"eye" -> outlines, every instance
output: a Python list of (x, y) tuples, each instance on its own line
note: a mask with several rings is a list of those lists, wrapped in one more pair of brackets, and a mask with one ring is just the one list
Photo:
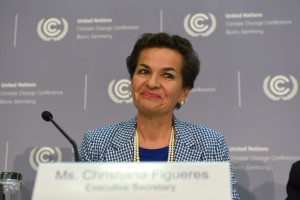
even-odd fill
[(140, 69), (139, 71), (138, 69), (138, 74), (148, 74), (150, 72), (146, 69)]
[(170, 73), (166, 73), (162, 75), (164, 76), (162, 77), (169, 79), (174, 79), (174, 75)]

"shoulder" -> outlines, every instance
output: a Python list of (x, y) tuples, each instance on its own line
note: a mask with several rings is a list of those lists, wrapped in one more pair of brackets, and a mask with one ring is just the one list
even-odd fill
[(219, 132), (213, 129), (206, 127), (202, 125), (184, 122), (177, 120), (175, 123), (175, 130), (176, 128), (175, 137), (177, 138), (177, 142), (178, 146), (184, 146), (189, 148), (189, 152), (194, 152), (194, 155), (196, 155), (195, 159), (201, 160), (212, 161), (229, 161), (229, 155), (227, 145), (225, 141), (224, 136)]
[(176, 119), (175, 122), (179, 130), (183, 132), (188, 132), (188, 133), (193, 135), (194, 139), (197, 141), (211, 141), (220, 140), (224, 140), (224, 135), (219, 132), (211, 128), (198, 124), (191, 123), (182, 121)]
[(135, 117), (134, 119), (123, 121), (113, 124), (105, 126), (98, 128), (93, 129), (86, 132), (84, 137), (87, 139), (89, 138), (95, 142), (99, 140), (100, 141), (101, 141), (112, 138), (113, 137), (122, 129), (124, 131), (131, 129), (132, 129), (133, 126), (135, 126)]
[(127, 143), (131, 138), (133, 134), (136, 121), (135, 117), (132, 119), (127, 121), (123, 121), (115, 124), (109, 125), (103, 127), (90, 130), (85, 133), (82, 142), (80, 146), (80, 153), (81, 161), (101, 161), (104, 159), (103, 156), (107, 150), (107, 149)]
[(297, 160), (294, 164), (293, 162), (292, 168), (295, 168), (300, 170), (300, 160), (298, 162)]
[[(300, 160), (292, 164), (290, 172), (290, 176), (291, 178), (296, 177), (298, 178), (296, 179), (300, 178)], [(299, 182), (300, 184), (300, 181)]]

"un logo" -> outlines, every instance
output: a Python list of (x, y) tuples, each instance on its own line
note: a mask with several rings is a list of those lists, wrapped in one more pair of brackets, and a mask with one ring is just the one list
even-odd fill
[(199, 36), (206, 37), (212, 34), (214, 31), (216, 27), (217, 23), (216, 19), (214, 15), (210, 13), (207, 15), (202, 13), (198, 13), (193, 15), (191, 14), (189, 14), (185, 17), (184, 22), (184, 28), (189, 35), (193, 37), (197, 37)]
[(276, 75), (278, 76), (270, 77), (272, 76), (267, 76), (264, 80), (263, 85), (263, 89), (267, 97), (274, 101), (278, 101), (281, 100), (285, 101), (290, 100), (297, 94), (298, 90), (298, 85), (297, 81), (294, 77), (290, 75), (289, 77), (281, 75)]
[(50, 147), (45, 147), (37, 148), (39, 147), (34, 147), (31, 151), (29, 157), (29, 162), (31, 166), (34, 170), (37, 170), (40, 163), (46, 163), (57, 162), (61, 162), (62, 160), (62, 154), (61, 150), (57, 147), (52, 148)]
[(114, 102), (119, 104), (124, 103), (130, 103), (132, 102), (132, 98), (130, 96), (130, 86), (131, 82), (127, 79), (123, 79), (116, 81), (115, 79), (111, 81), (108, 87), (108, 94), (109, 96)]
[(44, 18), (40, 20), (37, 26), (37, 32), (41, 39), (45, 41), (49, 41), (53, 40), (54, 41), (58, 41), (64, 38), (68, 31), (68, 22), (63, 18), (60, 19), (56, 18), (50, 18), (46, 20)]

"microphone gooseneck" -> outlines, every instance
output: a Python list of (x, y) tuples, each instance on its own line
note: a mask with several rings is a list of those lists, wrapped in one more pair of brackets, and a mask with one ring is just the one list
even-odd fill
[(53, 115), (48, 111), (44, 111), (41, 116), (42, 116), (43, 119), (48, 122), (51, 121), (56, 128), (63, 134), (68, 141), (72, 144), (74, 151), (75, 162), (79, 162), (80, 160), (79, 154), (76, 142), (70, 137), (66, 133), (53, 119)]

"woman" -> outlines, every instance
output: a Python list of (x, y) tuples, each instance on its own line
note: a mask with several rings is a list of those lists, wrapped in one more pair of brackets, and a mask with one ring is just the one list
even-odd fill
[[(155, 34), (144, 34), (136, 43), (130, 56), (127, 57), (127, 66), (131, 81), (131, 93), (135, 107), (137, 108), (137, 115), (133, 119), (90, 131), (86, 133), (80, 150), (81, 161), (100, 162), (114, 162), (165, 161), (229, 161), (229, 157), (227, 147), (223, 136), (219, 133), (211, 129), (198, 125), (191, 124), (180, 121), (173, 114), (175, 108), (179, 109), (184, 103), (194, 85), (194, 82), (199, 72), (200, 63), (196, 53), (188, 40), (176, 35), (171, 35), (164, 33), (159, 33)], [(239, 199), (236, 189), (236, 182), (232, 171), (232, 179), (233, 199)]]

